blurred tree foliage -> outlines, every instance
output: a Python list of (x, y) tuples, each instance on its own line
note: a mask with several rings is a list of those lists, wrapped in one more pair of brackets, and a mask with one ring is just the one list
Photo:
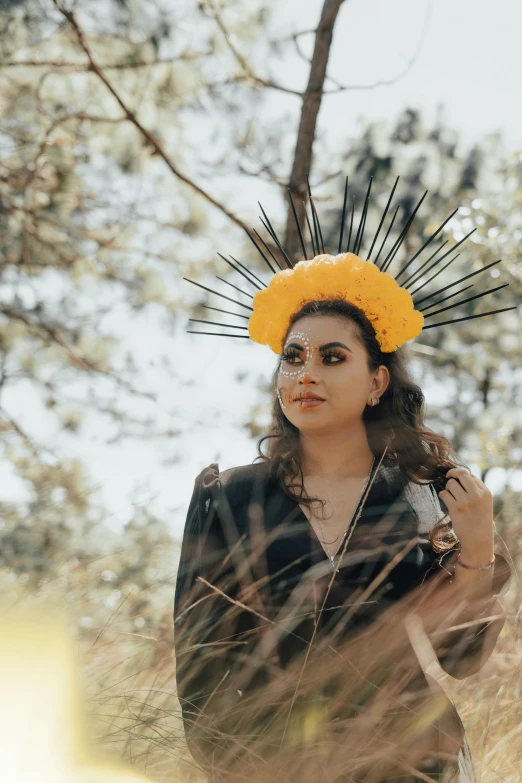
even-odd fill
[[(95, 489), (78, 460), (63, 461), (54, 453), (51, 441), (39, 442), (12, 413), (8, 395), (29, 385), (36, 404), (50, 419), (49, 432), (63, 430), (80, 439), (90, 410), (107, 416), (107, 438), (172, 436), (172, 431), (162, 431), (144, 406), (155, 399), (154, 389), (144, 388), (132, 351), (124, 352), (115, 329), (115, 313), (123, 323), (145, 308), (157, 308), (168, 330), (183, 307), (181, 276), (210, 257), (210, 241), (202, 248), (201, 235), (215, 233), (209, 212), (229, 223), (233, 214), (204, 188), (211, 162), (205, 146), (192, 136), (192, 123), (213, 107), (217, 115), (237, 108), (250, 88), (236, 79), (237, 64), (219, 27), (204, 3), (49, 2), (4, 3), (0, 9), (0, 149), (0, 402), (2, 458), (29, 489), (30, 502), (1, 504), (0, 563), (16, 572), (41, 575), (71, 553), (94, 558), (108, 542), (98, 529), (105, 512), (92, 500)], [(241, 11), (240, 32), (245, 43), (254, 39), (264, 18), (263, 4), (231, 2), (229, 12)]]

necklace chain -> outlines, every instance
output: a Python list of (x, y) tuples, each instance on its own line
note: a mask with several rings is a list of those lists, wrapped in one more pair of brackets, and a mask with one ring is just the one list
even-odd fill
[[(341, 546), (346, 536), (353, 518), (353, 517), (346, 529), (333, 555), (330, 554), (326, 540), (323, 527), (320, 518), (317, 517), (323, 538), (322, 542), (326, 549), (326, 553), (334, 568), (335, 568), (335, 557)], [(360, 495), (355, 508), (354, 515), (356, 513), (362, 498), (369, 482), (370, 477), (372, 473), (375, 462), (375, 455), (374, 455), (371, 467), (368, 475), (363, 487), (363, 489)]]

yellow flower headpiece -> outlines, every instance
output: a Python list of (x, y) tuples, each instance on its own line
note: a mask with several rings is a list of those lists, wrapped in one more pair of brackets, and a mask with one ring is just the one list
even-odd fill
[(395, 279), (385, 272), (381, 272), (375, 264), (361, 259), (352, 253), (345, 253), (334, 256), (327, 254), (318, 255), (310, 261), (299, 261), (293, 269), (280, 270), (275, 274), (267, 288), (254, 295), (253, 310), (248, 326), (249, 335), (253, 341), (267, 345), (278, 355), (283, 351), (283, 342), (292, 314), (310, 300), (341, 298), (361, 309), (374, 327), (377, 340), (383, 352), (392, 352), (422, 331), (424, 320), (422, 313), (415, 310), (410, 292), (399, 286)]
[[(248, 333), (204, 332), (186, 330), (190, 333), (246, 338), (269, 346), (277, 355), (283, 351), (283, 341), (292, 315), (307, 302), (320, 299), (341, 298), (360, 308), (374, 327), (376, 338), (383, 352), (392, 352), (419, 334), (423, 330), (516, 309), (516, 306), (425, 324), (428, 319), (504, 288), (508, 283), (439, 308), (440, 304), (452, 299), (472, 286), (445, 293), (500, 262), (495, 261), (448, 284), (412, 299), (417, 293), (428, 286), (457, 258), (459, 253), (442, 265), (443, 261), (474, 232), (475, 228), (440, 256), (447, 239), (422, 263), (419, 258), (459, 210), (452, 213), (392, 277), (388, 272), (410, 229), (416, 214), (426, 195), (426, 191), (409, 216), (403, 218), (403, 228), (387, 253), (384, 249), (398, 212), (397, 206), (375, 260), (371, 260), (372, 253), (384, 224), (399, 178), (395, 182), (365, 260), (360, 257), (369, 208), (372, 179), (369, 184), (358, 228), (354, 229), (354, 196), (346, 252), (341, 253), (348, 201), (348, 177), (345, 187), (338, 252), (335, 256), (326, 254), (319, 219), (309, 186), (308, 195), (312, 210), (313, 231), (304, 202), (304, 216), (309, 229), (312, 252), (310, 261), (302, 228), (290, 190), (289, 196), (303, 253), (303, 260), (296, 263), (288, 256), (262, 207), (265, 228), (288, 268), (283, 268), (279, 259), (261, 236), (254, 230), (256, 239), (247, 231), (248, 236), (273, 274), (269, 285), (231, 256), (235, 263), (218, 254), (258, 292), (254, 295), (223, 279), (219, 279), (253, 301), (253, 306), (188, 279), (184, 279), (251, 312), (251, 316), (205, 305), (203, 307), (247, 320), (248, 326), (195, 319), (190, 320)], [(280, 268), (277, 272), (268, 256)], [(429, 302), (442, 293), (443, 297)], [(406, 278), (397, 282), (408, 271)], [(381, 252), (384, 257), (379, 263)]]

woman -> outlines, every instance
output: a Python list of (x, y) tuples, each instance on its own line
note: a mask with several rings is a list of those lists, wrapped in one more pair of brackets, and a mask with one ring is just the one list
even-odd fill
[[(505, 619), (498, 595), (508, 589), (510, 570), (505, 558), (494, 552), (493, 498), (485, 485), (460, 464), (448, 441), (423, 426), (423, 393), (410, 377), (402, 344), (420, 332), (423, 322), (400, 286), (381, 269), (349, 253), (333, 257), (323, 254), (276, 274), (269, 287), (255, 296), (249, 336), (280, 354), (273, 380), (273, 418), (266, 457), (258, 444), (260, 462), (223, 471), (213, 462), (197, 476), (184, 532), (176, 589), (174, 616), (178, 691), (189, 750), (211, 779), (367, 781), (474, 781), (474, 773), (463, 728), (455, 708), (429, 670), (435, 656), (444, 670), (458, 679), (477, 672), (491, 654)], [(354, 249), (361, 250), (362, 228), (355, 238)]]

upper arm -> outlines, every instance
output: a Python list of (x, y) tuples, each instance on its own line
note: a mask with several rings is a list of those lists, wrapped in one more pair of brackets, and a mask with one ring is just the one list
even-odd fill
[(181, 548), (174, 602), (174, 639), (176, 658), (178, 694), (187, 697), (197, 691), (210, 692), (242, 649), (241, 633), (250, 629), (253, 624), (253, 614), (243, 611), (237, 602), (241, 575), (240, 568), (244, 560), (240, 550), (237, 523), (241, 510), (237, 495), (232, 492), (232, 506), (226, 495), (219, 479), (218, 465), (214, 463), (197, 476), (188, 511)]
[(186, 518), (177, 573), (174, 606), (174, 619), (176, 654), (181, 654), (181, 649), (203, 643), (213, 634), (215, 623), (227, 608), (226, 601), (219, 591), (227, 594), (231, 589), (231, 570), (227, 565), (228, 548), (214, 492), (219, 485), (218, 466), (213, 464), (201, 472), (196, 479)]
[(218, 576), (220, 565), (226, 555), (226, 545), (221, 527), (220, 519), (215, 506), (212, 490), (219, 481), (219, 471), (216, 463), (212, 463), (196, 477), (186, 517), (176, 580), (174, 618), (192, 602), (201, 589), (197, 577), (213, 578)]
[(230, 549), (237, 548), (236, 503), (230, 506), (221, 485), (217, 465), (206, 469), (197, 477), (188, 510), (181, 550), (176, 587), (174, 613), (174, 637), (177, 691), (180, 701), (188, 745), (194, 757), (204, 763), (215, 751), (214, 734), (220, 715), (224, 714), (231, 678), (236, 662), (241, 662), (245, 648), (244, 633), (248, 633), (254, 624), (252, 614), (242, 610), (236, 601), (239, 587), (236, 563)]

